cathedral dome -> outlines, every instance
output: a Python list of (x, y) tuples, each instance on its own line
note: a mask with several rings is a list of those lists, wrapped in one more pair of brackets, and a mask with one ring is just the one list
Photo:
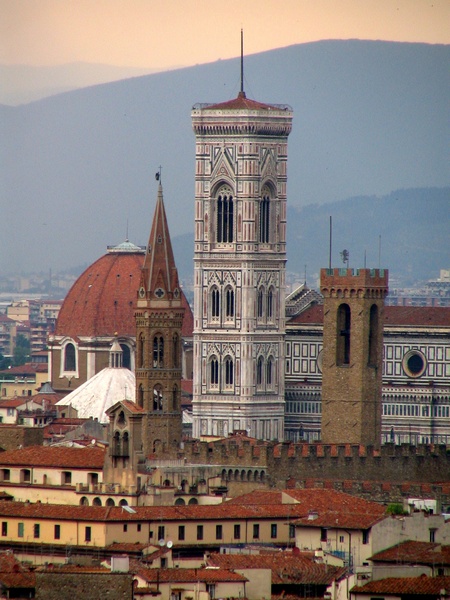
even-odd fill
[(134, 337), (136, 330), (134, 313), (136, 306), (136, 299), (146, 250), (127, 242), (115, 247), (108, 248), (108, 252), (96, 261), (84, 271), (73, 285), (66, 297), (59, 313), (55, 332), (55, 336), (67, 336), (75, 340), (85, 336), (94, 337), (111, 336), (116, 335)]

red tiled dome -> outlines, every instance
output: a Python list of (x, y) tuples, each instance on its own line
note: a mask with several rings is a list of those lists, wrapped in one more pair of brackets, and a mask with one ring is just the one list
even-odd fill
[(136, 333), (135, 319), (134, 315), (137, 295), (145, 253), (139, 248), (130, 244), (128, 250), (120, 250), (120, 246), (113, 249), (96, 261), (82, 273), (70, 290), (63, 303), (57, 321), (55, 335), (60, 336), (67, 336), (77, 339), (82, 336), (113, 336), (116, 332), (120, 336), (134, 337)]

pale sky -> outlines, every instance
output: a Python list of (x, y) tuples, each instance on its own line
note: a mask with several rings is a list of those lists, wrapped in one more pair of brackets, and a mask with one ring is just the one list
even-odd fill
[(82, 61), (86, 62), (159, 69), (197, 64), (238, 56), (240, 52), (240, 29), (244, 28), (246, 54), (322, 39), (363, 39), (450, 44), (450, 0), (0, 0), (0, 64), (55, 65)]

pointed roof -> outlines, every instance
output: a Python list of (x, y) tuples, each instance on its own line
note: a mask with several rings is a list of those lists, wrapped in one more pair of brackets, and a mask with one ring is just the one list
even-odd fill
[[(142, 273), (142, 285), (146, 291), (150, 293), (150, 298), (156, 297), (158, 299), (165, 297), (173, 298), (174, 292), (180, 294), (179, 286), (178, 275), (175, 263), (163, 200), (163, 192), (161, 182), (158, 188), (158, 193), (154, 216)], [(163, 294), (159, 293), (155, 294), (156, 290), (162, 290)]]

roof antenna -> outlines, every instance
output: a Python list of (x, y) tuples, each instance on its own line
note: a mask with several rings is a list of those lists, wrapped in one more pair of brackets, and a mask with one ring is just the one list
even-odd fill
[(239, 96), (245, 98), (246, 96), (244, 90), (244, 71), (243, 50), (243, 30), (241, 27), (241, 82)]

